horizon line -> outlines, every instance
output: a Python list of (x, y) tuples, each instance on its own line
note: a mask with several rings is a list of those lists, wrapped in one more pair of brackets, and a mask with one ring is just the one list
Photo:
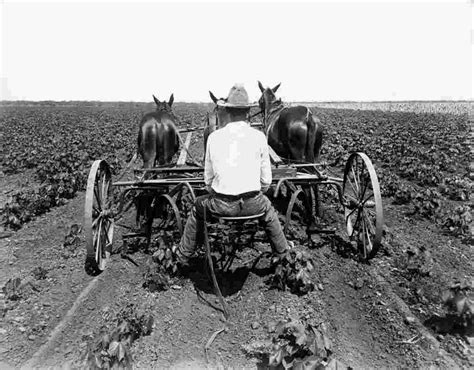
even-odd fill
[[(392, 103), (423, 102), (434, 102), (432, 103), (441, 102), (474, 102), (474, 99), (460, 99), (456, 100), (452, 99), (451, 100), (445, 99), (430, 100), (418, 99), (407, 99), (403, 100), (301, 100), (287, 101), (287, 103)], [(37, 103), (53, 102), (58, 103), (87, 103), (85, 102), (94, 103), (130, 103), (149, 104), (153, 104), (153, 101), (118, 100), (54, 100), (49, 99), (45, 100), (0, 100), (0, 104), (7, 103), (28, 103), (32, 102)], [(173, 104), (181, 103), (198, 104), (212, 104), (212, 101), (175, 101)]]

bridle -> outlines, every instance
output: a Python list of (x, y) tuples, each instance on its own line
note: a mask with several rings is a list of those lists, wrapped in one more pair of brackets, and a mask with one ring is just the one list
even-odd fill
[(265, 133), (267, 133), (268, 130), (275, 119), (275, 118), (279, 116), (284, 109), (287, 109), (281, 100), (282, 99), (278, 99), (271, 102), (268, 109), (264, 109), (261, 111), (263, 114), (263, 121)]
[[(216, 117), (216, 123), (219, 128), (219, 118), (218, 109), (219, 109), (217, 104), (215, 104), (215, 106), (212, 112)], [(264, 113), (264, 111), (260, 109), (260, 110), (251, 115), (248, 116), (248, 120), (249, 120), (263, 113)], [(209, 111), (207, 114), (209, 115)]]
[(255, 113), (249, 116), (249, 119), (251, 119), (260, 114), (264, 113), (264, 111), (262, 110), (260, 110)]

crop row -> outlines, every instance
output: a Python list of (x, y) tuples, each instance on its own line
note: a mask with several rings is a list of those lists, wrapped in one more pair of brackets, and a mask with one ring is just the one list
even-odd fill
[[(442, 223), (454, 230), (465, 232), (469, 228), (470, 200), (474, 183), (468, 179), (470, 158), (468, 145), (465, 141), (468, 131), (468, 113), (462, 113), (463, 106), (454, 105), (453, 114), (441, 114), (322, 108), (313, 108), (314, 113), (325, 125), (325, 140), (322, 153), (324, 158), (330, 165), (342, 167), (350, 152), (357, 150), (366, 152), (376, 164), (384, 196), (393, 197), (396, 203), (411, 203), (423, 217), (443, 219)], [(106, 159), (111, 165), (113, 172), (117, 173), (136, 150), (137, 125), (142, 114), (154, 106), (147, 104), (110, 106), (48, 106), (6, 107), (0, 119), (0, 125), (5, 142), (1, 162), (2, 172), (9, 174), (33, 168), (40, 186), (33, 189), (20, 189), (12, 195), (3, 210), (3, 222), (13, 228), (19, 228), (23, 223), (74, 196), (79, 191), (84, 190), (91, 162), (99, 158)], [(175, 112), (181, 123), (193, 126), (201, 126), (209, 106), (204, 104), (179, 103), (174, 106)], [(447, 211), (440, 205), (447, 200), (460, 203), (460, 209), (453, 206), (448, 215), (439, 215), (439, 210)]]
[(315, 114), (325, 123), (327, 140), (323, 152), (329, 163), (338, 166), (343, 166), (350, 151), (364, 151), (375, 162), (383, 196), (392, 197), (395, 204), (410, 204), (414, 215), (430, 219), (438, 223), (451, 233), (469, 238), (473, 237), (472, 203), (471, 198), (474, 188), (474, 183), (469, 177), (471, 158), (469, 144), (466, 139), (469, 131), (468, 114), (438, 114), (403, 112), (366, 111), (327, 109), (314, 109)]
[(10, 195), (9, 200), (2, 211), (3, 223), (15, 229), (35, 216), (44, 213), (54, 206), (64, 204), (65, 200), (74, 197), (77, 192), (85, 189), (89, 169), (92, 161), (99, 158), (106, 159), (111, 166), (114, 173), (120, 170), (121, 166), (131, 157), (136, 149), (137, 125), (143, 112), (139, 109), (120, 108), (77, 107), (7, 107), (0, 119), (0, 125), (5, 142), (1, 163), (2, 171), (7, 174), (18, 173), (30, 168), (34, 169), (36, 180), (40, 185), (34, 189), (23, 188)]

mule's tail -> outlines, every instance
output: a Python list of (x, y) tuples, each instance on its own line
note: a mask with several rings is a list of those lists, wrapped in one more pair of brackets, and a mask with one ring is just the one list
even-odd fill
[(316, 138), (316, 129), (317, 129), (315, 120), (313, 118), (311, 110), (307, 107), (306, 121), (307, 129), (306, 144), (305, 153), (306, 161), (313, 163), (315, 162), (315, 154), (314, 149)]
[(167, 148), (167, 141), (165, 137), (166, 134), (167, 136), (167, 127), (161, 122), (157, 122), (156, 125), (157, 129), (156, 130), (156, 158), (159, 164), (160, 165), (164, 165), (166, 163), (167, 159), (165, 153), (171, 148)]
[(149, 121), (141, 125), (137, 145), (138, 143), (138, 152), (141, 156), (143, 161), (143, 168), (150, 168), (154, 166), (156, 156), (157, 148), (155, 137), (156, 139), (156, 125), (153, 121)]

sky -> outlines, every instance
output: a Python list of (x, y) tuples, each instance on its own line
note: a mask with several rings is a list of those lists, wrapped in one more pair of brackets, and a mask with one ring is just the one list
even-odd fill
[(109, 1), (101, 2), (47, 2), (33, 1), (27, 2), (2, 0), (0, 4), (1, 35), (0, 82), (0, 100), (60, 100), (151, 101), (153, 93), (162, 101), (174, 93), (175, 101), (210, 101), (208, 89), (219, 97), (225, 97), (233, 83), (243, 83), (252, 101), (259, 98), (258, 79), (267, 87), (281, 83), (278, 95), (286, 101), (467, 100), (473, 98), (473, 39), (472, 22), (474, 10), (469, 1), (367, 1), (241, 2), (165, 2), (147, 1), (138, 3)]

